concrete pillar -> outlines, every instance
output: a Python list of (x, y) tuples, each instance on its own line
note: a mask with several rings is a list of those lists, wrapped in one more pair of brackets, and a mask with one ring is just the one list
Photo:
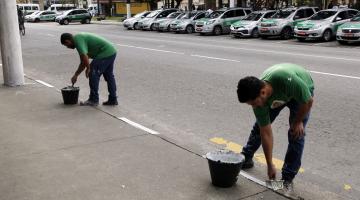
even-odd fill
[(16, 1), (10, 0), (0, 0), (0, 42), (3, 70), (4, 84), (8, 86), (14, 86), (23, 85), (24, 83), (23, 61), (22, 56), (21, 43), (19, 29), (17, 13)]
[(130, 18), (131, 18), (131, 4), (130, 0), (127, 0), (126, 9), (127, 7), (127, 19)]

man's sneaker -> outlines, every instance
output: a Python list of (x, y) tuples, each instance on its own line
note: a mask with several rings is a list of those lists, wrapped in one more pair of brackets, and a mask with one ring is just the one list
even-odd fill
[(90, 100), (89, 100), (82, 102), (81, 100), (80, 105), (81, 106), (97, 106), (98, 104), (98, 102), (94, 102)]
[(242, 165), (242, 169), (249, 169), (253, 167), (254, 166), (254, 162), (253, 162), (252, 158), (250, 158), (246, 159), (245, 155), (244, 158), (245, 156), (245, 160), (243, 164)]
[(113, 101), (107, 100), (109, 101), (103, 102), (103, 105), (108, 106), (113, 106), (118, 105), (118, 101), (117, 100)]
[(283, 186), (284, 194), (284, 195), (288, 197), (292, 197), (296, 196), (295, 192), (294, 191), (294, 186), (292, 181), (290, 181), (284, 180)]

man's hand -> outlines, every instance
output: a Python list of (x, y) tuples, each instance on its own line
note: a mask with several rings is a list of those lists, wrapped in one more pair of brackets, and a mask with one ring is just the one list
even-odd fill
[(304, 127), (302, 122), (298, 122), (300, 123), (294, 123), (291, 127), (291, 131), (290, 129), (291, 133), (290, 134), (292, 135), (294, 139), (298, 139), (304, 136)]
[(71, 79), (72, 84), (74, 85), (77, 81), (77, 76), (75, 74)]
[(274, 165), (273, 164), (269, 164), (271, 165), (268, 165), (268, 172), (267, 170), (268, 174), (269, 180), (275, 180), (276, 178), (276, 169)]
[(89, 78), (90, 71), (90, 67), (87, 67), (85, 72), (86, 78)]

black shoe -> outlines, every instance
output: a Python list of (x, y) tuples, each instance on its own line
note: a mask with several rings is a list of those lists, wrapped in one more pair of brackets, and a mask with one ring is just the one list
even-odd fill
[(248, 158), (247, 160), (245, 156), (244, 155), (245, 159), (245, 160), (243, 164), (242, 165), (242, 169), (249, 169), (253, 167), (254, 167), (254, 163), (252, 159), (253, 158)]
[(113, 101), (111, 101), (107, 100), (109, 101), (103, 102), (103, 105), (108, 106), (113, 106), (118, 105), (118, 101), (117, 100)]

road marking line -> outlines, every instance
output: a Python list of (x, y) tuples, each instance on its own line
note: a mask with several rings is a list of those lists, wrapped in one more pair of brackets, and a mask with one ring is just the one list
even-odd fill
[(35, 80), (35, 81), (48, 87), (52, 88), (55, 87), (43, 81), (39, 80)]
[(169, 53), (184, 55), (184, 53), (171, 51), (164, 50), (158, 49), (149, 48), (134, 46), (128, 45), (116, 44), (119, 46), (134, 48), (146, 50), (155, 51)]
[(126, 118), (123, 117), (119, 118), (121, 117), (117, 117), (118, 119), (123, 121), (133, 126), (146, 132), (153, 135), (159, 135), (159, 133), (146, 127), (141, 125)]
[(360, 79), (360, 77), (350, 76), (345, 75), (335, 74), (328, 73), (315, 71), (309, 71), (312, 73), (321, 74), (325, 75), (334, 76), (348, 78), (356, 79)]
[(214, 57), (205, 56), (199, 55), (191, 55), (192, 57), (196, 57), (205, 58), (217, 60), (229, 61), (234, 62), (242, 62), (238, 60), (229, 59)]
[[(233, 142), (225, 140), (225, 139), (218, 137), (213, 137), (215, 138), (211, 138), (210, 141), (216, 144), (223, 145), (227, 146), (225, 148), (225, 149), (230, 150), (236, 153), (241, 153), (243, 146)], [(264, 165), (266, 165), (266, 159), (264, 154), (262, 153), (257, 153), (253, 155), (256, 161)], [(281, 160), (276, 158), (273, 158), (273, 164), (274, 164), (276, 169), (281, 170), (284, 163), (285, 162)], [(302, 168), (300, 168), (298, 172), (303, 173), (305, 170)]]
[(48, 36), (55, 37), (55, 35), (51, 34), (45, 34)]
[(248, 179), (256, 183), (265, 187), (266, 187), (266, 183), (265, 182), (258, 179), (245, 172), (242, 170), (241, 170), (239, 174)]

